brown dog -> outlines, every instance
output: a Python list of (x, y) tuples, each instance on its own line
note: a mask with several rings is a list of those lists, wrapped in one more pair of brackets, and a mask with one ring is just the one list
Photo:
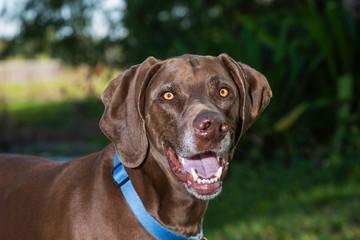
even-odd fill
[(94, 154), (63, 163), (59, 163), (36, 157), (16, 155), (0, 155), (0, 239), (155, 239), (140, 223), (127, 204), (121, 191), (113, 182), (111, 174), (115, 152), (124, 165), (128, 175), (147, 212), (163, 226), (172, 231), (185, 236), (193, 236), (199, 234), (199, 226), (207, 208), (208, 200), (219, 194), (221, 190), (221, 183), (228, 169), (229, 162), (239, 139), (268, 104), (272, 94), (266, 78), (260, 73), (246, 65), (235, 61), (225, 54), (217, 57), (186, 55), (161, 61), (151, 57), (121, 74), (109, 84), (101, 97), (106, 107), (100, 123), (101, 130), (113, 142), (102, 151)]

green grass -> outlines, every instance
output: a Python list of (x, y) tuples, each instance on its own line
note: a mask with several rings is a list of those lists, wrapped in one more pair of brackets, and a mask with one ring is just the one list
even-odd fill
[(62, 102), (56, 101), (42, 102), (20, 102), (10, 103), (0, 106), (0, 152), (10, 152), (35, 155), (43, 155), (48, 157), (60, 155), (61, 156), (78, 156), (88, 154), (102, 149), (109, 141), (102, 133), (99, 127), (99, 122), (104, 109), (103, 103), (98, 99), (89, 98), (80, 100), (71, 100)]
[[(59, 154), (54, 145), (58, 144), (62, 146), (66, 142), (70, 143), (68, 147), (60, 147), (60, 154), (66, 155), (77, 155), (82, 153), (83, 149), (77, 150), (80, 142), (85, 142), (91, 145), (95, 142), (102, 146), (108, 142), (99, 129), (98, 124), (104, 109), (100, 96), (112, 78), (120, 72), (120, 70), (107, 70), (100, 75), (93, 75), (86, 77), (88, 75), (81, 73), (76, 67), (66, 67), (63, 73), (56, 79), (38, 80), (19, 82), (1, 82), (0, 89), (0, 152), (17, 152), (29, 154), (41, 154), (45, 152), (48, 154)], [(52, 149), (49, 153), (46, 149), (48, 147)], [(77, 144), (70, 144), (73, 142)]]
[(287, 167), (276, 164), (270, 164), (261, 168), (244, 163), (232, 162), (229, 174), (225, 180), (223, 193), (217, 198), (211, 201), (205, 217), (205, 236), (209, 239), (270, 239), (288, 240), (317, 239), (360, 239), (360, 183), (360, 176), (358, 172), (360, 164), (354, 161), (352, 166), (317, 166), (307, 160), (295, 166)]
[(50, 79), (37, 80), (37, 79), (15, 82), (1, 82), (0, 87), (0, 108), (3, 108), (5, 104), (10, 110), (13, 108), (18, 109), (19, 107), (24, 108), (32, 107), (34, 105), (51, 102), (78, 101), (87, 100), (89, 96), (100, 99), (102, 93), (112, 79), (123, 71), (119, 69), (111, 69), (107, 68), (99, 75), (90, 73), (90, 68), (86, 67), (65, 66), (57, 77)]

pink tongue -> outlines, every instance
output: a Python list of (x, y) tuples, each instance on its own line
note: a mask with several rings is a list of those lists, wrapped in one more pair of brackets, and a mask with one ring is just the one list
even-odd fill
[(212, 177), (217, 171), (219, 167), (219, 164), (216, 158), (214, 153), (203, 153), (191, 158), (184, 158), (185, 160), (185, 170), (190, 173), (191, 173), (191, 168), (195, 168), (194, 169), (201, 178), (203, 178), (207, 179)]

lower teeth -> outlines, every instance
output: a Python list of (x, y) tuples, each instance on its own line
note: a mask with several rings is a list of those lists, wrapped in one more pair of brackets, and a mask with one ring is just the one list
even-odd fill
[(199, 184), (206, 184), (204, 183), (211, 184), (219, 181), (219, 180), (216, 176), (215, 178), (209, 179), (201, 179), (199, 178), (195, 181)]

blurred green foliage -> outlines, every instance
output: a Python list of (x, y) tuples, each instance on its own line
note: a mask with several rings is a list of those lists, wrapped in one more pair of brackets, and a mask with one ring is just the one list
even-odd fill
[[(105, 41), (96, 41), (89, 30), (94, 10), (98, 8), (102, 1), (88, 0), (43, 0), (39, 1), (35, 0), (25, 0), (22, 11), (14, 12), (12, 18), (16, 19), (21, 23), (20, 32), (12, 39), (6, 42), (0, 49), (0, 58), (12, 56), (21, 56), (27, 58), (41, 57), (41, 55), (60, 58), (66, 62), (75, 64), (84, 63), (88, 63), (93, 65), (102, 60)], [(19, 9), (23, 7), (18, 3)]]
[[(273, 90), (273, 98), (269, 107), (244, 139), (246, 153), (262, 162), (271, 159), (289, 162), (299, 159), (312, 159), (319, 162), (342, 161), (342, 155), (347, 146), (355, 144), (359, 148), (359, 142), (350, 140), (352, 135), (359, 133), (360, 111), (360, 57), (359, 18), (350, 10), (351, 6), (339, 1), (276, 1), (260, 4), (254, 1), (203, 1), (199, 0), (191, 1), (164, 2), (156, 4), (144, 1), (129, 1), (124, 18), (124, 24), (129, 30), (129, 34), (123, 41), (124, 53), (128, 63), (135, 63), (149, 55), (164, 58), (189, 52), (197, 54), (216, 55), (225, 52), (237, 60), (246, 63), (264, 73), (267, 77)], [(360, 156), (359, 151), (355, 149), (354, 156)]]
[[(243, 140), (245, 155), (263, 161), (271, 159), (287, 162), (297, 159), (309, 158), (321, 162), (342, 161), (342, 156), (347, 146), (356, 144), (355, 150), (360, 148), (358, 141), (352, 142), (359, 130), (360, 114), (360, 101), (358, 95), (360, 91), (360, 38), (359, 15), (357, 7), (359, 1), (283, 1), (242, 1), (228, 0), (219, 2), (198, 0), (190, 1), (163, 1), (127, 0), (121, 24), (127, 29), (127, 34), (117, 38), (105, 37), (99, 40), (91, 36), (89, 29), (91, 14), (101, 6), (102, 1), (59, 1), (45, 0), (41, 1), (29, 0), (21, 17), (22, 25), (20, 35), (2, 45), (1, 57), (10, 56), (21, 53), (29, 57), (44, 54), (54, 57), (59, 57), (70, 63), (88, 63), (92, 65), (102, 61), (109, 66), (119, 65), (127, 66), (139, 63), (151, 55), (161, 59), (188, 53), (207, 55), (216, 55), (225, 52), (237, 60), (248, 64), (266, 75), (273, 90), (274, 96), (269, 107)], [(116, 31), (119, 24), (108, 17), (109, 32)], [(120, 9), (113, 9), (119, 13)], [(353, 154), (359, 154), (358, 150)]]

